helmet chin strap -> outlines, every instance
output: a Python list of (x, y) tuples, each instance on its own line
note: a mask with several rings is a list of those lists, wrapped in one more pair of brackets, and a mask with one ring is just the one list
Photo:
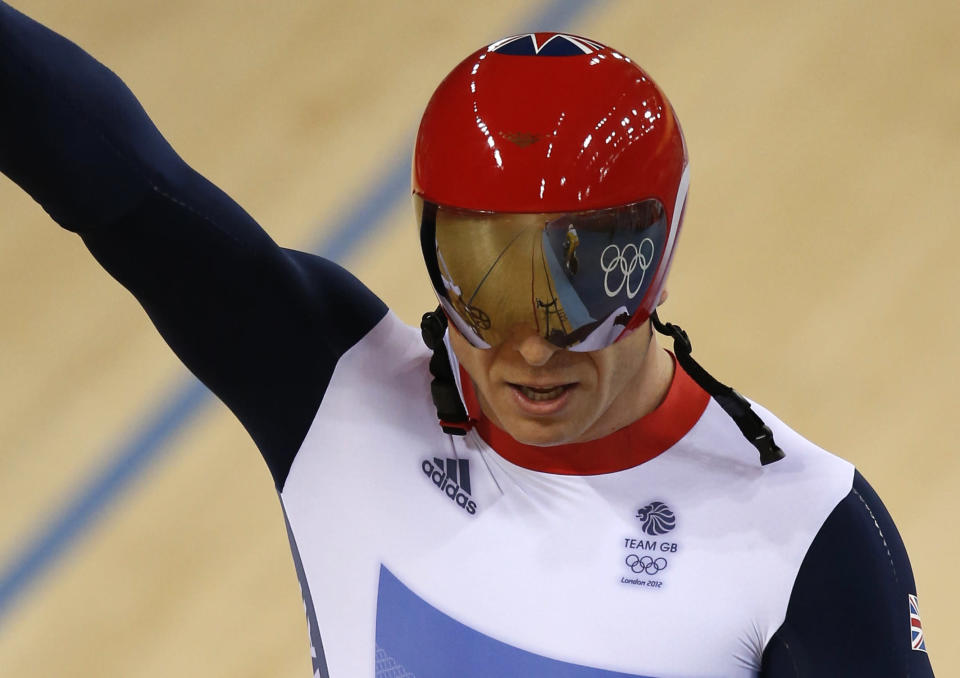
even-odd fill
[(447, 329), (447, 318), (440, 306), (434, 311), (425, 313), (422, 318), (421, 329), (423, 341), (432, 352), (429, 368), (434, 378), (431, 383), (431, 395), (437, 410), (437, 415), (443, 431), (448, 434), (464, 436), (472, 428), (475, 422), (469, 416), (463, 404), (451, 366), (446, 346), (443, 339)]
[[(674, 339), (674, 351), (681, 367), (697, 383), (714, 398), (733, 420), (747, 440), (759, 451), (762, 466), (783, 459), (785, 454), (777, 445), (769, 428), (751, 408), (747, 400), (734, 390), (718, 381), (708, 373), (691, 357), (692, 345), (685, 331), (671, 323), (661, 323), (655, 310), (651, 315), (652, 326), (659, 332)], [(430, 371), (434, 378), (431, 383), (431, 393), (443, 431), (452, 435), (465, 435), (475, 423), (467, 413), (457, 388), (446, 346), (443, 341), (448, 322), (442, 308), (438, 307), (435, 311), (425, 313), (422, 318), (421, 331), (424, 343), (433, 353), (429, 365)]]
[(785, 457), (784, 453), (774, 440), (771, 430), (752, 409), (748, 401), (732, 388), (719, 382), (691, 357), (692, 345), (686, 332), (681, 328), (670, 323), (662, 323), (655, 309), (650, 316), (654, 328), (660, 333), (673, 338), (675, 354), (680, 365), (694, 381), (710, 394), (733, 420), (744, 436), (759, 452), (762, 466), (772, 463)]

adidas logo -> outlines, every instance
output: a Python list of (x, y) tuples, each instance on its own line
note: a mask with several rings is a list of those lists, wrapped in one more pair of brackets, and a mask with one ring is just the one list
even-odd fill
[(435, 458), (422, 461), (422, 469), (424, 473), (445, 495), (468, 513), (472, 515), (476, 513), (476, 503), (470, 496), (471, 490), (469, 468), (469, 460), (463, 459), (444, 459)]

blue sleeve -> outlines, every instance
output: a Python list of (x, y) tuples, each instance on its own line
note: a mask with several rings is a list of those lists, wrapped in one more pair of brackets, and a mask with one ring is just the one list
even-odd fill
[(62, 227), (77, 232), (94, 256), (110, 274), (132, 292), (178, 357), (236, 414), (262, 451), (279, 489), (319, 405), (338, 359), (387, 313), (384, 304), (344, 269), (319, 257), (279, 247), (236, 203), (184, 163), (154, 126), (134, 96), (116, 76), (80, 48), (0, 1), (0, 169), (31, 195)]
[(794, 584), (785, 620), (764, 650), (762, 678), (810, 678), (828, 676), (851, 678), (897, 677), (932, 678), (933, 674), (923, 639), (916, 602), (916, 587), (904, 545), (892, 520), (879, 498), (859, 472), (855, 472), (853, 486), (848, 496), (839, 503), (821, 528), (806, 555)]

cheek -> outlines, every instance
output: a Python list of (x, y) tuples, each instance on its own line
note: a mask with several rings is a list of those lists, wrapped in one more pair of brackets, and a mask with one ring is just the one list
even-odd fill
[(500, 349), (494, 348), (492, 349), (474, 349), (478, 353), (474, 356), (474, 364), (477, 374), (476, 376), (482, 380), (485, 385), (489, 385), (502, 379), (506, 362), (504, 358), (500, 353)]
[(597, 398), (598, 405), (607, 404), (613, 394), (617, 392), (620, 379), (618, 371), (605, 364), (596, 365), (595, 371)]
[(450, 343), (459, 364), (464, 368), (474, 381), (484, 379), (487, 371), (487, 365), (485, 365), (489, 358), (489, 351), (476, 348), (471, 345), (457, 332), (451, 326), (450, 331)]
[(623, 340), (595, 354), (594, 369), (597, 376), (599, 393), (600, 397), (607, 401), (616, 398), (633, 380), (637, 378), (641, 363), (637, 356), (643, 354), (632, 343)]
[(498, 379), (497, 375), (499, 364), (495, 349), (479, 349), (471, 346), (457, 347), (456, 354), (461, 365), (469, 376), (472, 383), (474, 392), (484, 412), (489, 416), (493, 413), (487, 410), (491, 406), (500, 409), (505, 405), (504, 401), (509, 394), (502, 388), (498, 388)]

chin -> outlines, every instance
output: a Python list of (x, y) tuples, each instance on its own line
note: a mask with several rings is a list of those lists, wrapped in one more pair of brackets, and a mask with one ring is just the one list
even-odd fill
[(514, 439), (523, 444), (546, 447), (560, 445), (574, 442), (579, 433), (573, 423), (568, 420), (552, 421), (543, 421), (524, 418), (517, 418), (504, 428)]

